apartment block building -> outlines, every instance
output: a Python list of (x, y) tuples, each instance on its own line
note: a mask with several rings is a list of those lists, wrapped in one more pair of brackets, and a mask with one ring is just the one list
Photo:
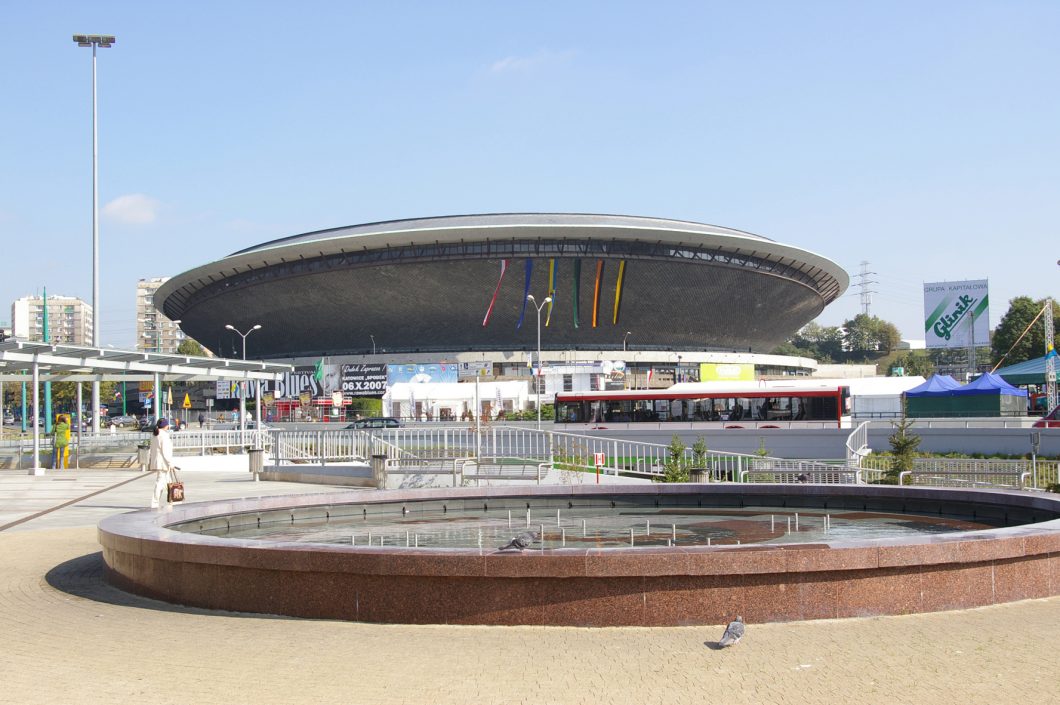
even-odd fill
[[(92, 345), (93, 311), (91, 306), (79, 298), (64, 296), (47, 296), (48, 327), (48, 342), (53, 343), (80, 345)], [(12, 333), (14, 338), (31, 341), (44, 341), (44, 320), (45, 300), (43, 296), (27, 296), (16, 300), (12, 305), (11, 310)]]
[(163, 315), (154, 305), (154, 296), (157, 289), (169, 278), (151, 278), (138, 280), (136, 295), (137, 337), (136, 350), (147, 352), (176, 353), (178, 347), (185, 337), (179, 326), (179, 321), (173, 321)]

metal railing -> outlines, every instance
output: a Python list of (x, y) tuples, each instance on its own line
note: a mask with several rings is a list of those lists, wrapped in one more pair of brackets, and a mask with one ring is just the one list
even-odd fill
[(836, 465), (812, 461), (788, 460), (764, 458), (752, 461), (751, 466), (741, 472), (740, 482), (781, 483), (794, 484), (803, 483), (826, 484), (860, 484), (860, 469), (851, 465)]
[[(906, 484), (945, 486), (988, 486), (1006, 488), (1020, 486), (1020, 478), (1024, 477), (1022, 487), (1048, 487), (1059, 482), (1060, 461), (1031, 459), (915, 458), (913, 462), (913, 471), (904, 471), (904, 477), (911, 478)], [(890, 456), (874, 456), (863, 461), (863, 479), (867, 482), (879, 482), (894, 471), (894, 458)]]
[(848, 436), (846, 443), (846, 456), (847, 464), (861, 468), (863, 459), (872, 453), (868, 443), (868, 429), (871, 422), (865, 421), (858, 425), (856, 429)]

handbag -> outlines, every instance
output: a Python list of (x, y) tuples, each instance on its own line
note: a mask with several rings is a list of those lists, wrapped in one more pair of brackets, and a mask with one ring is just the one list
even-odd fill
[(171, 471), (173, 478), (172, 482), (167, 483), (167, 501), (171, 503), (181, 502), (185, 499), (183, 482), (179, 480), (177, 473), (177, 468), (173, 468)]

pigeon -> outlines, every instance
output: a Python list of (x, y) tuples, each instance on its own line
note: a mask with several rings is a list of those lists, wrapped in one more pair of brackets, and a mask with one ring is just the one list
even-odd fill
[(737, 616), (734, 621), (729, 623), (718, 645), (721, 648), (732, 646), (739, 642), (745, 632), (745, 625), (741, 616)]
[(507, 545), (503, 546), (500, 550), (505, 550), (513, 548), (521, 551), (531, 546), (538, 537), (539, 533), (535, 531), (533, 532), (523, 532), (514, 537)]

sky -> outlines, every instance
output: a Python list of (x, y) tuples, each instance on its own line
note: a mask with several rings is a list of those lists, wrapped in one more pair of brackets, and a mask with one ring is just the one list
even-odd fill
[(135, 345), (135, 287), (139, 278), (174, 275), (262, 241), (320, 229), (392, 219), (489, 212), (580, 212), (650, 216), (709, 223), (751, 232), (831, 258), (851, 274), (852, 287), (817, 319), (823, 325), (838, 325), (862, 311), (856, 276), (867, 261), (871, 314), (895, 323), (905, 338), (923, 339), (923, 283), (988, 278), (993, 328), (1014, 296), (1057, 296), (1060, 279), (1060, 2), (956, 2), (387, 2), (19, 2), (3, 0), (0, 11), (7, 33), (0, 77), (5, 106), (0, 112), (0, 320), (10, 320), (10, 301), (41, 291), (92, 299), (91, 50), (73, 44), (72, 33), (114, 34), (118, 42), (98, 53), (101, 344)]

